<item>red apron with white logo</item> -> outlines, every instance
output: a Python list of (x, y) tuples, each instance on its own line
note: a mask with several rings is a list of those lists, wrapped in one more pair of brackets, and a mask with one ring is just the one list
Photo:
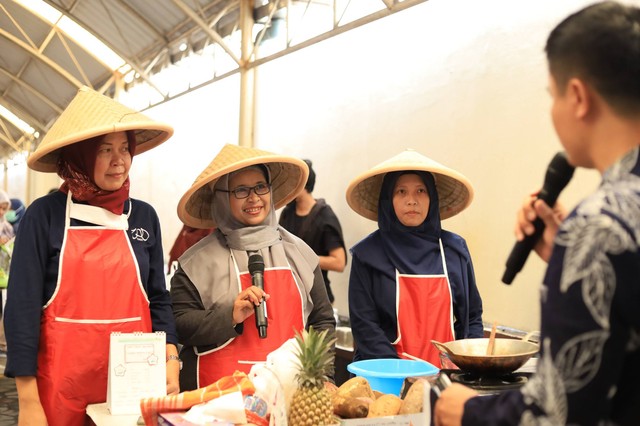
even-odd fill
[[(85, 413), (87, 404), (106, 402), (106, 397), (110, 336), (111, 332), (150, 332), (152, 328), (148, 301), (141, 283), (137, 262), (126, 234), (126, 217), (121, 219), (119, 228), (114, 229), (108, 226), (69, 227), (70, 217), (84, 220), (91, 223), (92, 217), (76, 213), (68, 197), (65, 232), (60, 257), (58, 283), (55, 293), (43, 310), (38, 358), (37, 380), (40, 399), (50, 426), (68, 426), (92, 424)], [(92, 209), (103, 209), (83, 205), (81, 209), (85, 212)]]
[(440, 241), (440, 250), (443, 263), (444, 275), (420, 275), (396, 274), (397, 287), (396, 304), (398, 323), (398, 339), (393, 343), (400, 358), (408, 358), (415, 357), (423, 359), (440, 368), (439, 350), (431, 343), (431, 339), (443, 342), (454, 341), (452, 298), (442, 243)]
[[(302, 295), (293, 275), (289, 268), (271, 268), (265, 270), (263, 279), (265, 292), (271, 296), (266, 303), (266, 312), (268, 321), (267, 336), (264, 340), (260, 338), (255, 324), (255, 317), (251, 316), (244, 321), (243, 332), (241, 336), (231, 339), (223, 345), (206, 353), (198, 354), (198, 387), (206, 386), (225, 376), (231, 375), (237, 370), (248, 373), (254, 363), (266, 361), (267, 355), (295, 336), (295, 331), (301, 331), (304, 327)], [(239, 277), (242, 291), (252, 285), (250, 273), (242, 273)]]

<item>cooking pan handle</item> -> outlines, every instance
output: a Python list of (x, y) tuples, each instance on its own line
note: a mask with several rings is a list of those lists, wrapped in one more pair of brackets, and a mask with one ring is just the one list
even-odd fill
[(456, 354), (444, 344), (434, 340), (431, 340), (431, 343), (442, 352), (444, 352), (449, 355), (451, 356), (455, 356)]
[[(526, 333), (521, 339), (522, 341), (526, 341), (538, 344), (539, 343), (540, 331), (536, 330)], [(536, 336), (536, 340), (532, 340), (533, 335), (534, 336)]]

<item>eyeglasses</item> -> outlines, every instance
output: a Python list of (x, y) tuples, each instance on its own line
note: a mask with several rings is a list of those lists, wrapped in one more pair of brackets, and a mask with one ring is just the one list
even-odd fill
[(271, 190), (270, 185), (266, 183), (260, 183), (252, 187), (242, 186), (230, 191), (224, 190), (219, 190), (222, 192), (233, 193), (236, 199), (243, 199), (248, 198), (252, 190), (253, 190), (256, 195), (264, 195), (269, 194)]

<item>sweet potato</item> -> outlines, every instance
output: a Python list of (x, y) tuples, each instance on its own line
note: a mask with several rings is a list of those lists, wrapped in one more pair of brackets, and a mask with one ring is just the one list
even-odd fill
[(399, 414), (412, 414), (419, 413), (423, 411), (424, 383), (424, 379), (418, 379), (412, 384), (404, 398), (400, 407)]
[(399, 413), (402, 401), (398, 396), (391, 394), (386, 394), (381, 396), (372, 403), (369, 407), (367, 418), (377, 417), (393, 416)]
[(348, 380), (344, 383), (338, 388), (337, 394), (346, 397), (364, 397), (368, 398), (375, 399), (375, 396), (367, 380), (362, 377), (357, 376)]
[(329, 393), (332, 396), (337, 392), (338, 388), (334, 383), (327, 381), (324, 382), (324, 387)]
[(366, 418), (369, 410), (369, 402), (367, 402), (366, 398), (346, 397), (335, 393), (332, 398), (334, 413), (342, 418)]

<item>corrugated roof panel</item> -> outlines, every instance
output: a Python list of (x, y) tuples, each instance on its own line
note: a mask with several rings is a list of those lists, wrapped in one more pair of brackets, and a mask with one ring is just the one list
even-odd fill
[(74, 3), (78, 3), (78, 0), (44, 0), (46, 3), (58, 5), (58, 6), (62, 7), (67, 10), (72, 7)]
[[(10, 102), (20, 106), (21, 110), (22, 109), (33, 117), (48, 117), (50, 119), (58, 115), (58, 112), (50, 107), (30, 91), (19, 85), (13, 85), (7, 91), (5, 96)], [(42, 131), (42, 129), (32, 123), (29, 123), (35, 130)], [(43, 122), (39, 124), (46, 125), (47, 123)]]
[(106, 2), (99, 0), (85, 0), (77, 3), (70, 16), (83, 26), (87, 28), (110, 47), (120, 54), (129, 57), (135, 57), (137, 53), (155, 42), (156, 38), (135, 15), (133, 15), (118, 2)]
[[(46, 95), (49, 99), (53, 99), (57, 105), (66, 106), (77, 90), (69, 81), (43, 63), (36, 61), (31, 61), (29, 65), (22, 74), (21, 79), (38, 91)], [(43, 122), (47, 123), (50, 119), (48, 113), (38, 118)]]
[(185, 21), (187, 17), (183, 11), (171, 1), (160, 1), (156, 2), (150, 11), (148, 0), (131, 0), (127, 2), (136, 13), (144, 17), (147, 22), (155, 28), (157, 32), (165, 36), (171, 33), (174, 28)]
[(12, 42), (0, 36), (0, 67), (14, 75), (20, 70), (26, 60), (32, 57), (29, 53)]

